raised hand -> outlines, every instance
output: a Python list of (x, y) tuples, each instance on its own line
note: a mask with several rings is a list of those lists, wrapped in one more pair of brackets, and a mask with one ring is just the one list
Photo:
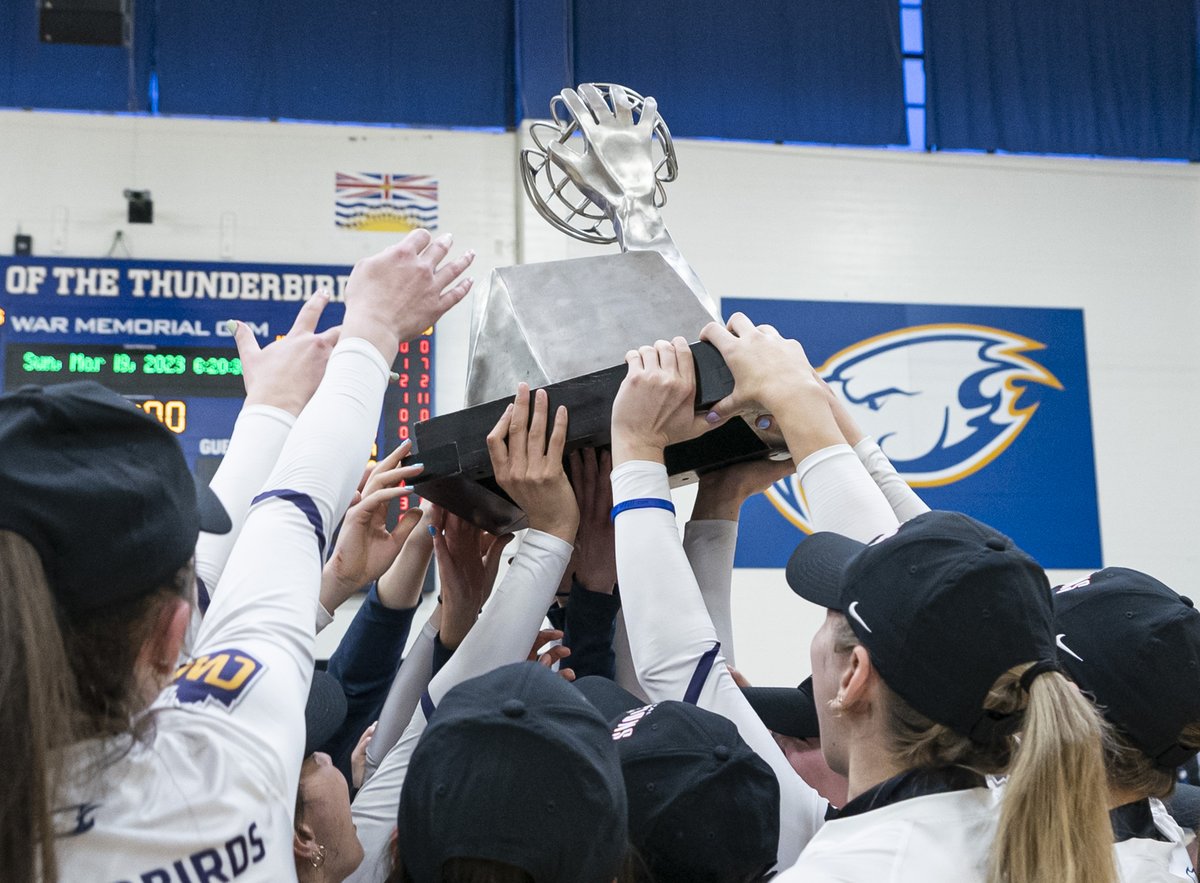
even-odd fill
[(411, 448), (411, 442), (405, 441), (372, 469), (361, 492), (361, 497), (347, 512), (333, 553), (324, 566), (322, 577), (321, 604), (331, 613), (354, 592), (381, 577), (395, 561), (410, 534), (422, 517), (421, 509), (413, 509), (404, 513), (393, 530), (388, 530), (386, 520), (388, 502), (413, 491), (403, 483), (420, 474), (423, 468), (420, 464), (402, 467), (398, 464)]
[(347, 337), (362, 337), (377, 347), (389, 364), (395, 356), (399, 342), (416, 337), (466, 296), (472, 285), (472, 279), (456, 280), (473, 261), (475, 253), (469, 250), (461, 257), (448, 262), (444, 261), (453, 241), (449, 234), (433, 239), (428, 231), (420, 229), (410, 233), (398, 243), (373, 256), (356, 263), (346, 287), (346, 313), (342, 330)]
[(722, 354), (734, 377), (735, 387), (731, 394), (714, 405), (707, 417), (714, 425), (739, 413), (767, 413), (782, 432), (794, 462), (798, 464), (809, 454), (826, 447), (846, 442), (832, 414), (826, 391), (814, 372), (800, 342), (782, 337), (771, 325), (755, 325), (743, 313), (735, 313), (725, 327), (713, 322), (702, 329), (700, 337), (714, 345)]
[(280, 339), (261, 349), (249, 325), (231, 320), (242, 369), (242, 377), (247, 391), (246, 404), (263, 404), (279, 408), (297, 416), (313, 395), (323, 376), (329, 356), (340, 335), (340, 325), (317, 334), (315, 330), (321, 316), (330, 299), (328, 291), (320, 290), (301, 307), (288, 333)]
[(691, 516), (691, 520), (718, 520), (737, 521), (741, 505), (751, 496), (765, 491), (776, 482), (793, 473), (797, 467), (791, 459), (782, 460), (760, 459), (729, 466), (703, 474), (699, 480), (697, 496)]
[(440, 641), (449, 649), (456, 649), (473, 626), (493, 586), (502, 550), (512, 538), (512, 534), (494, 537), (463, 519), (436, 507), (431, 514), (433, 544), (441, 585), (442, 613), (439, 629)]
[(378, 720), (367, 726), (351, 755), (351, 771), (352, 787), (356, 789), (361, 787), (364, 778), (367, 749), (378, 725)]
[(388, 569), (376, 581), (377, 595), (381, 604), (388, 609), (411, 609), (419, 604), (425, 576), (433, 556), (433, 541), (428, 531), (430, 520), (428, 509), (432, 504), (426, 503), (422, 509), (420, 519), (407, 538), (399, 554)]
[(751, 410), (773, 413), (799, 395), (817, 393), (824, 394), (800, 342), (783, 337), (772, 325), (756, 325), (741, 312), (733, 314), (726, 326), (713, 322), (701, 329), (700, 338), (714, 345), (721, 353), (734, 377), (735, 387), (731, 395), (714, 405), (713, 410), (723, 418)]
[(615, 213), (623, 200), (652, 201), (656, 183), (651, 143), (658, 116), (656, 101), (650, 97), (645, 98), (639, 120), (634, 121), (632, 103), (624, 89), (613, 85), (611, 92), (611, 107), (597, 88), (591, 83), (581, 85), (579, 90), (564, 89), (561, 94), (564, 102), (578, 123), (583, 134), (584, 150), (580, 153), (559, 142), (550, 144), (550, 157), (582, 192), (603, 208)]
[[(551, 668), (555, 665), (571, 655), (571, 650), (562, 644), (554, 644), (550, 646), (551, 642), (560, 641), (563, 637), (563, 632), (555, 629), (546, 629), (539, 632), (527, 658), (528, 661), (536, 661), (547, 668)], [(573, 682), (577, 677), (573, 669), (560, 667), (558, 674), (569, 682)]]
[(568, 419), (566, 407), (558, 407), (548, 438), (548, 395), (540, 388), (533, 397), (532, 417), (530, 421), (530, 391), (527, 384), (520, 383), (515, 399), (486, 438), (496, 481), (525, 513), (530, 527), (558, 537), (573, 544), (579, 522), (579, 512), (574, 493), (563, 469), (563, 459)]
[(635, 459), (664, 462), (663, 450), (669, 445), (693, 438), (714, 427), (694, 411), (695, 372), (692, 354), (685, 339), (677, 336), (670, 342), (661, 340), (625, 354), (628, 371), (614, 401), (612, 416), (612, 447), (614, 465)]
[(571, 453), (568, 458), (572, 486), (580, 513), (580, 521), (573, 558), (567, 570), (568, 586), (571, 573), (585, 589), (606, 594), (613, 594), (617, 579), (615, 552), (615, 528), (611, 518), (612, 500), (612, 488), (611, 484), (612, 460), (610, 451), (597, 449), (581, 449)]

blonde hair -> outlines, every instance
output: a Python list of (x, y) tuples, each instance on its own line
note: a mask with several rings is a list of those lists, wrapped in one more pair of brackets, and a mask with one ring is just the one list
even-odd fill
[[(982, 704), (994, 717), (1013, 716), (1022, 725), (1019, 738), (1010, 731), (998, 730), (988, 744), (980, 744), (920, 714), (890, 689), (884, 691), (894, 760), (905, 768), (959, 766), (984, 774), (1009, 774), (988, 866), (988, 883), (1115, 883), (1118, 879), (1113, 853), (1101, 741), (1104, 724), (1095, 709), (1059, 672), (1045, 672), (1031, 680), (1027, 694), (1019, 681), (1032, 662), (1016, 666), (1000, 675)], [(834, 650), (844, 653), (860, 643), (844, 617), (839, 617), (834, 636)]]

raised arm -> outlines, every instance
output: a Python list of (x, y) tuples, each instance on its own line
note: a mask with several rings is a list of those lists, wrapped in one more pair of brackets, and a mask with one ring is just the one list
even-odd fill
[(791, 474), (795, 468), (790, 459), (779, 461), (764, 459), (730, 466), (702, 475), (692, 513), (684, 532), (683, 547), (722, 645), (722, 651), (728, 664), (736, 666), (733, 638), (731, 602), (731, 584), (740, 509), (746, 499), (769, 488), (774, 482)]
[(683, 699), (726, 717), (735, 723), (742, 737), (775, 771), (781, 791), (778, 868), (789, 867), (823, 820), (825, 802), (796, 776), (774, 739), (742, 695), (728, 671), (718, 636), (680, 542), (671, 502), (663, 452), (666, 446), (696, 436), (711, 424), (693, 413), (695, 378), (690, 349), (681, 337), (627, 354), (628, 373), (613, 407), (614, 506), (618, 569), (627, 630), (638, 678), (652, 700)]
[[(250, 749), (267, 769), (277, 772), (282, 795), (293, 800), (303, 751), (303, 711), (312, 672), (313, 626), (323, 559), (329, 534), (351, 499), (375, 435), (392, 356), (400, 339), (415, 336), (463, 297), (470, 285), (464, 281), (449, 287), (470, 258), (443, 264), (449, 241), (431, 242), (427, 232), (417, 231), (397, 245), (356, 265), (348, 285), (345, 324), (318, 390), (299, 417), (262, 492), (255, 499), (196, 641), (196, 652), (216, 662), (224, 657), (229, 672), (221, 688), (236, 693), (219, 699), (231, 708), (230, 722), (239, 722), (255, 735)], [(197, 666), (164, 695), (164, 701), (189, 702), (203, 666)]]
[(196, 547), (197, 597), (185, 652), (189, 654), (201, 621), (211, 601), (255, 495), (261, 491), (297, 417), (320, 383), (330, 354), (341, 332), (337, 325), (319, 334), (314, 331), (329, 300), (328, 293), (321, 290), (302, 306), (286, 336), (261, 349), (248, 325), (232, 320), (247, 396), (232, 432), (227, 450), (210, 484), (230, 517), (232, 529), (224, 535), (202, 533)]
[(865, 542), (895, 528), (898, 523), (889, 503), (864, 468), (842, 432), (830, 406), (825, 387), (813, 371), (802, 346), (797, 341), (783, 338), (771, 325), (756, 326), (742, 313), (733, 314), (727, 327), (711, 322), (700, 335), (720, 350), (735, 378), (734, 393), (714, 406), (707, 418), (717, 422), (746, 410), (770, 414), (789, 447), (815, 530), (835, 532)]
[[(576, 503), (562, 466), (567, 420), (566, 408), (559, 408), (549, 433), (547, 394), (541, 389), (533, 398), (531, 424), (529, 387), (522, 383), (514, 402), (487, 438), (497, 482), (527, 514), (530, 526), (509, 569), (451, 659), (434, 677), (407, 729), (356, 797), (352, 811), (366, 858), (350, 881), (384, 880), (390, 862), (387, 847), (396, 818), (400, 793), (410, 760), (430, 715), (449, 690), (463, 681), (509, 663), (525, 659), (573, 551), (572, 545), (579, 519)], [(440, 535), (434, 539), (436, 550), (446, 542)]]

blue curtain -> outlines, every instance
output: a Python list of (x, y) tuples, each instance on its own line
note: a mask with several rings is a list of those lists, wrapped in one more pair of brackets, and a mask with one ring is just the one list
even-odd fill
[(1197, 121), (1196, 10), (1194, 0), (923, 0), (927, 85), (927, 142), (930, 147), (1150, 158), (1200, 158)]
[(479, 0), (441, 0), (437, 3), (387, 2), (380, 0), (204, 0), (200, 2), (165, 0), (159, 4), (157, 57), (162, 113), (392, 123), (439, 126), (513, 126), (513, 5)]
[(136, 6), (133, 84), (132, 95), (134, 106), (130, 109), (129, 55), (123, 47), (43, 44), (39, 41), (38, 8), (37, 0), (0, 0), (0, 107), (105, 111), (146, 110), (149, 47), (152, 43), (153, 23), (152, 2), (144, 0)]
[[(674, 135), (868, 145), (907, 144), (897, 0), (754, 0), (740, 3), (712, 0), (522, 0), (518, 41), (523, 59), (520, 104), (525, 114), (544, 117), (548, 100), (561, 88), (583, 82), (617, 82), (657, 98)], [(569, 42), (555, 44), (564, 22), (569, 29)]]

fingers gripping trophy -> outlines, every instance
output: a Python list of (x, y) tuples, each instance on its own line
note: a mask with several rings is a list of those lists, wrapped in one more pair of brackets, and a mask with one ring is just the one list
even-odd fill
[(564, 90), (550, 103), (551, 122), (534, 123), (530, 131), (535, 146), (522, 152), (520, 170), (525, 191), (538, 213), (557, 229), (574, 238), (599, 245), (618, 244), (622, 254), (505, 268), (495, 271), (486, 291), (476, 297), (466, 404), (473, 405), (510, 393), (519, 380), (538, 385), (560, 381), (617, 363), (628, 349), (660, 337), (667, 340), (679, 333), (694, 340), (702, 326), (720, 315), (716, 304), (678, 250), (663, 221), (664, 185), (674, 180), (679, 171), (670, 133), (654, 101), (620, 85), (587, 84)]

